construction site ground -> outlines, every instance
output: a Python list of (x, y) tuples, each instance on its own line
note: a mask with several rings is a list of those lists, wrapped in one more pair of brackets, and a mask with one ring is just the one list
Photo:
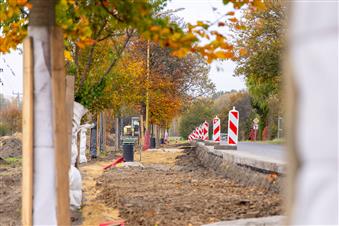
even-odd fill
[[(141, 162), (139, 152), (135, 153), (135, 161), (142, 163), (132, 167), (126, 167), (123, 163), (104, 171), (103, 167), (112, 161), (119, 153), (105, 156), (81, 165), (80, 169), (83, 181), (83, 204), (81, 209), (72, 212), (72, 225), (98, 225), (106, 222), (124, 220), (126, 225), (199, 225), (221, 221), (245, 218), (255, 218), (282, 214), (282, 199), (280, 194), (253, 186), (244, 186), (215, 173), (212, 169), (204, 168), (196, 157), (194, 149), (189, 148), (183, 149), (179, 146), (172, 146), (164, 148), (141, 152)], [(21, 153), (0, 160), (0, 225), (21, 225), (20, 215), (21, 207)]]
[(282, 214), (282, 199), (279, 193), (272, 192), (255, 186), (244, 186), (222, 176), (217, 175), (214, 171), (203, 167), (197, 158), (194, 149), (183, 149), (176, 147), (167, 147), (141, 153), (141, 162), (139, 153), (135, 153), (135, 160), (142, 163), (127, 167), (122, 164), (105, 171), (101, 169), (108, 162), (92, 162), (81, 168), (84, 179), (85, 202), (82, 209), (83, 225), (96, 225), (114, 220), (124, 220), (127, 225), (200, 225), (214, 222), (244, 218), (255, 218)]

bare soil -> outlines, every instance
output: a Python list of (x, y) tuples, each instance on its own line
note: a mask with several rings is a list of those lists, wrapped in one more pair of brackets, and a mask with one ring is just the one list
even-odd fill
[(280, 194), (276, 193), (253, 186), (243, 186), (231, 180), (217, 175), (214, 171), (204, 168), (196, 157), (195, 152), (190, 149), (183, 152), (173, 151), (161, 151), (143, 152), (142, 157), (142, 164), (146, 167), (123, 168), (117, 167), (105, 172), (98, 179), (96, 184), (97, 194), (96, 201), (104, 204), (107, 208), (118, 209), (121, 217), (126, 220), (127, 225), (198, 225), (220, 221), (244, 218), (261, 217), (282, 214), (282, 209), (281, 205), (282, 201)]
[(9, 158), (12, 157), (18, 157), (22, 155), (22, 147), (21, 134), (17, 133), (11, 136), (6, 136), (0, 137), (0, 158), (3, 159)]
[(0, 226), (14, 226), (21, 225), (21, 167), (10, 165), (6, 163), (0, 163)]

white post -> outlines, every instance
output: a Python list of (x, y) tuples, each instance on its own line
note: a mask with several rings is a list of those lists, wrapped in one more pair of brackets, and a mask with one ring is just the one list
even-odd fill
[(239, 112), (233, 106), (233, 108), (230, 112), (229, 110), (228, 127), (228, 144), (231, 145), (237, 145), (238, 141), (238, 134), (239, 116)]

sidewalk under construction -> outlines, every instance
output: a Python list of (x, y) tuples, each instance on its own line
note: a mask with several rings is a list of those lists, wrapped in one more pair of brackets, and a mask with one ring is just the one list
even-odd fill
[(278, 215), (282, 215), (282, 197), (278, 191), (256, 185), (246, 185), (230, 178), (226, 174), (222, 174), (212, 168), (203, 165), (195, 148), (186, 144), (181, 147), (171, 147), (146, 151), (141, 153), (141, 161), (139, 161), (139, 153), (135, 153), (136, 164), (128, 164), (120, 163), (106, 171), (98, 170), (93, 173), (92, 166), (103, 166), (108, 163), (104, 161), (91, 162), (79, 168), (84, 172), (84, 206), (81, 215), (74, 223), (86, 225), (90, 223), (98, 225), (107, 222), (123, 222), (127, 225), (199, 225), (244, 218), (254, 218)]

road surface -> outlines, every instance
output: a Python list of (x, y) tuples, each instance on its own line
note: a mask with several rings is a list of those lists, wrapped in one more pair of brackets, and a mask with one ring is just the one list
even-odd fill
[(285, 161), (285, 157), (286, 151), (283, 145), (273, 144), (268, 144), (252, 142), (239, 142), (238, 144), (237, 151), (251, 153), (259, 156), (263, 156), (278, 160)]

